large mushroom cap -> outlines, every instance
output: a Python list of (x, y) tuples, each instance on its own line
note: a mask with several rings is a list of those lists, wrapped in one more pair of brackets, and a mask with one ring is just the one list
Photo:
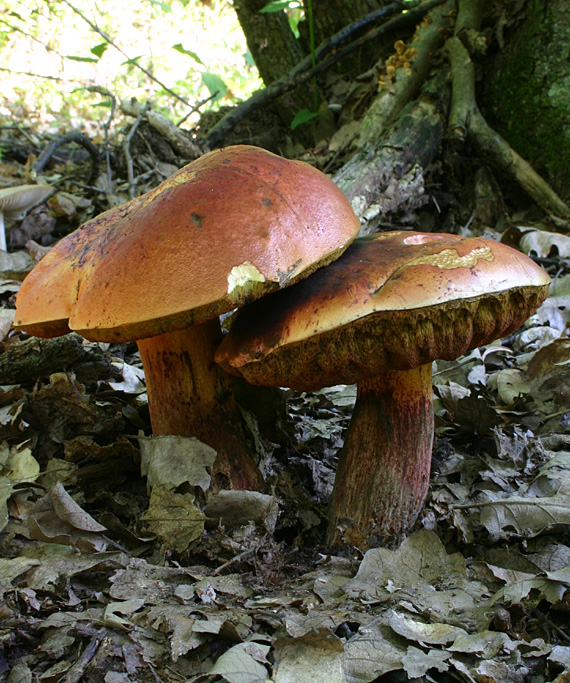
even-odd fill
[(58, 243), (24, 281), (17, 299), (16, 325), (37, 336), (49, 336), (75, 330), (91, 340), (120, 341), (149, 337), (203, 322), (276, 288), (290, 284), (335, 259), (358, 234), (359, 223), (343, 193), (322, 173), (305, 163), (289, 161), (258, 148), (247, 146), (235, 146), (209, 153), (178, 171), (155, 189), (125, 205), (100, 215)]
[(469, 350), (515, 330), (546, 299), (550, 280), (547, 274), (530, 259), (514, 249), (488, 239), (399, 231), (372, 235), (356, 240), (337, 261), (290, 288), (247, 306), (238, 313), (230, 331), (216, 353), (216, 359), (226, 370), (243, 375), (250, 383), (271, 386), (288, 386), (302, 391), (340, 383), (354, 383), (371, 376), (378, 376), (390, 369), (405, 370), (439, 359), (453, 360)]

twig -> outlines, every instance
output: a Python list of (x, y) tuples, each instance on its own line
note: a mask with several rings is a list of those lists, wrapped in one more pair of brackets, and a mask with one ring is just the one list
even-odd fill
[(456, 504), (450, 504), (449, 509), (464, 509), (479, 508), (514, 505), (521, 506), (529, 506), (538, 507), (542, 509), (547, 507), (544, 502), (537, 502), (545, 499), (539, 498), (532, 498), (530, 499), (524, 499), (518, 500), (514, 503), (508, 499), (502, 499), (494, 501), (483, 501), (470, 503)]
[(34, 78), (40, 78), (57, 81), (58, 82), (69, 82), (64, 79), (57, 77), (49, 75), (44, 75), (31, 72), (23, 71), (17, 71), (3, 67), (0, 67), (0, 71), (1, 71), (21, 76), (28, 76)]
[(89, 25), (92, 30), (98, 34), (110, 45), (118, 51), (132, 64), (145, 74), (150, 79), (157, 84), (173, 97), (187, 106), (191, 107), (189, 102), (169, 88), (135, 60), (130, 58), (118, 45), (93, 22), (86, 17), (81, 10), (76, 7), (68, 0), (62, 0), (71, 10), (77, 14)]
[[(227, 134), (245, 117), (255, 110), (267, 104), (287, 92), (303, 84), (315, 75), (324, 71), (337, 62), (341, 60), (370, 40), (376, 40), (382, 35), (391, 33), (402, 27), (414, 23), (434, 7), (442, 4), (447, 0), (429, 0), (420, 6), (397, 16), (365, 34), (344, 48), (335, 52), (318, 63), (314, 68), (310, 68), (310, 56), (298, 65), (290, 73), (276, 81), (266, 88), (258, 91), (227, 114), (210, 130), (207, 136), (208, 147), (213, 148), (219, 146)], [(316, 55), (324, 54), (319, 47)], [(337, 33), (330, 40), (336, 40)], [(345, 27), (340, 33), (347, 31)]]
[(80, 657), (62, 679), (62, 683), (79, 683), (82, 679), (85, 673), (85, 670), (96, 654), (104, 638), (107, 634), (107, 630), (103, 628), (95, 633), (87, 647)]
[(177, 128), (181, 126), (192, 114), (199, 110), (199, 109), (210, 101), (215, 99), (219, 91), (216, 91), (196, 104), (186, 115), (175, 124)]
[(56, 138), (49, 143), (42, 152), (36, 161), (33, 167), (37, 173), (41, 173), (59, 147), (70, 142), (74, 142), (85, 148), (89, 154), (91, 159), (91, 172), (89, 180), (91, 183), (97, 178), (99, 166), (99, 152), (97, 148), (86, 135), (78, 131), (71, 131)]
[(112, 185), (112, 171), (110, 157), (110, 151), (109, 132), (112, 120), (113, 120), (116, 108), (116, 99), (112, 93), (106, 89), (98, 86), (92, 86), (85, 88), (90, 92), (95, 92), (110, 99), (111, 105), (109, 116), (103, 127), (104, 134), (106, 169), (107, 167), (107, 188), (110, 192)]
[(4, 19), (0, 18), (0, 23), (4, 24), (13, 31), (20, 33), (28, 38), (33, 41), (40, 44), (47, 52), (53, 52), (63, 59), (63, 55), (49, 45), (43, 42), (36, 37), (28, 33), (22, 29), (10, 23)]
[(556, 632), (558, 636), (570, 644), (570, 636), (565, 631), (555, 624), (552, 620), (548, 618), (537, 609), (531, 611), (533, 616)]
[(250, 548), (235, 556), (218, 567), (212, 572), (213, 577), (214, 576), (218, 575), (228, 567), (237, 562), (241, 561), (245, 557), (254, 553), (257, 552), (262, 545), (265, 538), (255, 547)]
[(134, 170), (132, 157), (130, 153), (130, 146), (133, 136), (150, 106), (151, 105), (147, 103), (142, 109), (133, 124), (126, 137), (124, 147), (124, 154), (127, 166), (130, 195), (131, 199), (134, 199), (135, 195)]

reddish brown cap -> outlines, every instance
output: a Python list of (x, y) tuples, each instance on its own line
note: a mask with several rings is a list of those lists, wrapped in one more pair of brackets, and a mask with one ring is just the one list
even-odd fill
[(175, 173), (155, 189), (121, 207), (102, 214), (59, 242), (24, 281), (17, 298), (16, 325), (40, 337), (75, 330), (91, 340), (120, 341), (144, 338), (203, 322), (275, 289), (288, 285), (338, 257), (359, 232), (359, 222), (342, 192), (323, 174), (306, 163), (289, 161), (256, 147), (236, 146), (209, 153)]
[(229, 333), (216, 353), (216, 360), (227, 370), (241, 375), (254, 384), (309, 390), (340, 383), (352, 383), (394, 369), (404, 370), (438, 359), (452, 360), (469, 350), (513, 331), (528, 318), (547, 296), (550, 279), (546, 273), (525, 255), (500, 243), (481, 238), (465, 238), (454, 235), (398, 231), (371, 235), (356, 240), (337, 261), (290, 288), (247, 306), (238, 313)]

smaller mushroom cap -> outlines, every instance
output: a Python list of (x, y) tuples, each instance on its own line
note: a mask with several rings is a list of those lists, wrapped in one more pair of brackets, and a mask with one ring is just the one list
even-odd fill
[(547, 296), (550, 280), (547, 274), (527, 256), (503, 244), (482, 238), (465, 238), (454, 235), (398, 231), (371, 235), (356, 240), (338, 260), (290, 288), (248, 305), (237, 314), (230, 330), (216, 353), (216, 361), (229, 372), (241, 375), (251, 383), (269, 386), (286, 386), (301, 390), (311, 390), (339, 383), (350, 384), (372, 376), (378, 376), (389, 369), (404, 370), (438, 359), (455, 359), (470, 349), (492, 341), (517, 329), (536, 309)]
[(27, 185), (17, 186), (0, 189), (0, 209), (3, 213), (5, 218), (12, 219), (16, 219), (23, 213), (35, 205), (43, 201), (54, 191), (52, 187), (44, 185), (35, 185), (29, 184)]

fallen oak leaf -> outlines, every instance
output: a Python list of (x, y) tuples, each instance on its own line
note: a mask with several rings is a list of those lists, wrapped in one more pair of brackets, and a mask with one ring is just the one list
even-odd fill
[(31, 537), (35, 540), (66, 545), (71, 545), (81, 550), (96, 551), (105, 550), (109, 542), (103, 535), (107, 530), (77, 504), (59, 482), (30, 509), (27, 521), (28, 527)]

